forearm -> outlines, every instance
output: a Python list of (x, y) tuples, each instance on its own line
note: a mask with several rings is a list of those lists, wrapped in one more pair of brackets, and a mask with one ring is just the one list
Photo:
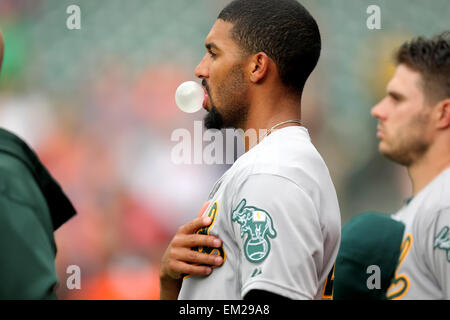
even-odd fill
[(181, 288), (182, 283), (182, 279), (175, 279), (171, 278), (168, 276), (164, 275), (160, 275), (160, 300), (176, 300), (178, 297), (179, 292)]

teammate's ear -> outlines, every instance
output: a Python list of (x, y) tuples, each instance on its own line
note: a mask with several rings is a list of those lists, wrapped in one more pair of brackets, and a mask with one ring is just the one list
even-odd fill
[(437, 128), (440, 129), (446, 129), (450, 127), (450, 98), (446, 98), (446, 99), (440, 101), (436, 107), (437, 117)]
[(252, 56), (249, 64), (249, 68), (250, 74), (249, 78), (252, 83), (258, 83), (264, 79), (265, 78), (268, 71), (270, 62), (270, 58), (264, 52), (260, 52)]

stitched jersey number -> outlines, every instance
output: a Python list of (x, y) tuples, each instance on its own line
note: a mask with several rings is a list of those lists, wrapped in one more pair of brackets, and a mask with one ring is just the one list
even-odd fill
[[(198, 234), (210, 235), (210, 231), (215, 222), (217, 216), (218, 210), (218, 202), (216, 201), (210, 208), (207, 215), (208, 216), (210, 217), (212, 221), (210, 225), (206, 227), (202, 228), (197, 231), (197, 235)], [(205, 253), (211, 255), (218, 255), (222, 257), (225, 261), (225, 252), (223, 246), (219, 248), (203, 247), (197, 247), (193, 249), (201, 253)]]

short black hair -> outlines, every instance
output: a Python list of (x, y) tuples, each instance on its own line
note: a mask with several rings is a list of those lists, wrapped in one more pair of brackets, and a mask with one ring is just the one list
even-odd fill
[(404, 43), (398, 50), (395, 55), (395, 60), (397, 65), (404, 64), (410, 68), (418, 72), (422, 75), (423, 81), (424, 94), (428, 101), (434, 103), (446, 98), (450, 98), (450, 31), (446, 31), (429, 39), (422, 37), (418, 37)]
[(319, 29), (315, 20), (301, 4), (295, 0), (234, 0), (220, 12), (218, 19), (233, 23), (232, 38), (247, 54), (255, 54), (259, 52), (264, 52), (276, 63), (282, 83), (288, 88), (301, 94), (309, 76), (316, 66), (319, 59), (321, 48), (321, 39)]

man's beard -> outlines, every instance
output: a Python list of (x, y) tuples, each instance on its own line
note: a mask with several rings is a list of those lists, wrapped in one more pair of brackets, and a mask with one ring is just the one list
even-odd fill
[(205, 117), (204, 120), (204, 124), (206, 129), (219, 129), (219, 130), (223, 128), (223, 118), (222, 116), (214, 105), (212, 105), (211, 108), (208, 113)]
[(412, 165), (418, 159), (419, 159), (425, 154), (429, 147), (429, 144), (422, 140), (420, 140), (413, 143), (409, 142), (401, 142), (394, 150), (386, 151), (381, 151), (382, 154), (391, 160), (401, 165), (408, 167)]
[(428, 151), (430, 144), (424, 135), (425, 129), (429, 119), (429, 115), (423, 114), (419, 114), (413, 118), (407, 128), (399, 131), (401, 133), (397, 135), (397, 141), (395, 145), (388, 150), (379, 150), (382, 154), (391, 160), (401, 165), (408, 167), (410, 166), (419, 159)]
[(207, 91), (211, 107), (204, 119), (204, 124), (206, 129), (217, 129), (219, 130), (225, 128), (240, 128), (247, 119), (248, 109), (249, 106), (247, 100), (247, 88), (244, 77), (242, 67), (238, 65), (231, 69), (226, 78), (226, 84), (224, 83), (218, 85), (215, 98), (225, 104), (220, 112), (214, 103), (213, 98), (210, 93), (208, 84), (203, 79), (203, 84)]

